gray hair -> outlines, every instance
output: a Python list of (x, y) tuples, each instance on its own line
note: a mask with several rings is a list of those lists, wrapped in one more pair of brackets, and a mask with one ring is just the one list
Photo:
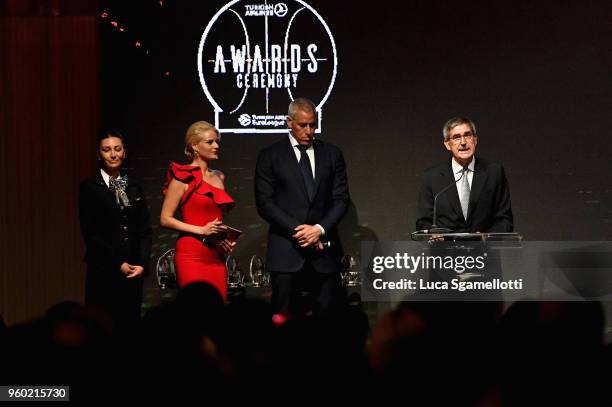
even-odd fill
[(306, 98), (295, 98), (289, 105), (288, 112), (288, 116), (295, 120), (295, 115), (297, 111), (302, 111), (308, 113), (316, 113), (316, 107), (312, 101)]
[(443, 137), (446, 141), (449, 137), (451, 129), (459, 125), (464, 124), (468, 124), (470, 127), (473, 134), (476, 135), (476, 127), (472, 120), (468, 118), (464, 117), (454, 117), (446, 122), (443, 128)]

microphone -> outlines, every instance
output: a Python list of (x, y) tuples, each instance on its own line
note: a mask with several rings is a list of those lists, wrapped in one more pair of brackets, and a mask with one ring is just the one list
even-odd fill
[(441, 228), (436, 225), (437, 215), (437, 200), (439, 196), (450, 188), (454, 186), (466, 175), (468, 171), (468, 167), (466, 165), (463, 169), (461, 176), (456, 180), (442, 189), (434, 196), (433, 211), (433, 216), (431, 229), (427, 230), (430, 234), (437, 233), (448, 233), (453, 231), (447, 228)]
[[(330, 241), (323, 241), (325, 242), (321, 242), (323, 248), (320, 250), (323, 251), (332, 247), (332, 242)], [(316, 245), (312, 245), (308, 248), (312, 251), (317, 251), (317, 247)]]
[[(324, 241), (326, 242), (321, 242), (321, 243), (323, 246), (323, 250), (328, 249), (332, 247), (332, 242), (330, 241)], [(312, 247), (314, 247), (313, 245)]]

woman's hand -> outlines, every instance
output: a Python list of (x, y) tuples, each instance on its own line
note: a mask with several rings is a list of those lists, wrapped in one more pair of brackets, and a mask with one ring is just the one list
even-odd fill
[(216, 245), (216, 247), (217, 251), (222, 254), (225, 255), (229, 255), (233, 250), (236, 244), (236, 242), (230, 242), (229, 240), (225, 239), (221, 241)]
[(144, 271), (144, 269), (143, 267), (138, 265), (133, 265), (135, 266), (130, 266), (130, 271), (128, 275), (127, 276), (128, 280), (130, 278), (134, 278), (143, 275)]
[(201, 228), (201, 233), (204, 237), (208, 237), (217, 235), (227, 230), (227, 229), (223, 224), (223, 223), (216, 218), (212, 221), (208, 223)]
[(128, 275), (130, 271), (130, 267), (132, 267), (127, 262), (123, 262), (120, 267), (120, 271), (127, 276)]
[(144, 269), (142, 266), (136, 265), (132, 265), (126, 262), (125, 262), (121, 265), (120, 269), (122, 273), (127, 277), (125, 278), (133, 278), (141, 275), (144, 273)]

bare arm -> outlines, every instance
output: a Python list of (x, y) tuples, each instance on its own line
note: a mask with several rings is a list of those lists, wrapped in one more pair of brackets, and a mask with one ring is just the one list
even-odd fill
[(173, 229), (182, 232), (205, 236), (211, 236), (223, 231), (223, 226), (221, 221), (215, 220), (203, 226), (189, 224), (179, 220), (174, 216), (182, 197), (186, 190), (187, 185), (172, 178), (168, 187), (163, 203), (160, 218), (160, 223), (162, 227)]

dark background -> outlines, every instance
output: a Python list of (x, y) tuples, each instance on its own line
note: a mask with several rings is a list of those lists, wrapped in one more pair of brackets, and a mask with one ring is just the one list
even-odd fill
[[(610, 240), (612, 214), (609, 128), (612, 84), (612, 5), (609, 1), (387, 2), (339, 2), (317, 0), (309, 3), (323, 16), (333, 32), (338, 50), (339, 70), (335, 86), (324, 108), (323, 137), (345, 150), (353, 204), (340, 228), (346, 252), (358, 257), (361, 240), (407, 240), (414, 227), (416, 195), (422, 171), (447, 159), (441, 136), (441, 125), (452, 115), (472, 116), (479, 129), (478, 155), (504, 164), (511, 187), (516, 229), (528, 240)], [(82, 301), (85, 274), (77, 204), (79, 182), (97, 172), (95, 134), (100, 128), (117, 127), (128, 137), (128, 172), (143, 177), (156, 229), (152, 261), (175, 244), (172, 232), (158, 228), (162, 186), (170, 160), (182, 162), (184, 132), (194, 120), (214, 120), (213, 112), (200, 86), (196, 68), (197, 46), (205, 26), (225, 1), (0, 0), (0, 167), (4, 175), (0, 201), (0, 314), (9, 325), (41, 315), (49, 306), (63, 300)], [(255, 213), (252, 180), (257, 151), (284, 135), (224, 134), (220, 160), (215, 165), (227, 174), (227, 190), (239, 203), (226, 222), (246, 232), (235, 252), (243, 270), (253, 254), (263, 255), (267, 225)], [(316, 98), (314, 86), (298, 94)], [(160, 293), (150, 278), (148, 293)], [(239, 36), (232, 29), (218, 35)]]
[[(612, 235), (612, 208), (609, 121), (612, 104), (612, 8), (609, 2), (537, 1), (465, 2), (461, 1), (359, 2), (309, 1), (327, 22), (336, 40), (339, 61), (337, 82), (324, 108), (323, 139), (342, 147), (346, 158), (353, 205), (340, 229), (348, 253), (358, 255), (360, 240), (406, 240), (414, 229), (417, 193), (422, 171), (447, 159), (440, 130), (446, 119), (463, 114), (475, 120), (479, 134), (478, 155), (504, 164), (511, 188), (516, 230), (529, 240), (609, 240)], [(185, 129), (196, 120), (214, 121), (213, 111), (201, 88), (196, 67), (197, 44), (208, 21), (226, 2), (144, 2), (102, 1), (101, 7), (126, 25), (128, 31), (121, 33), (103, 21), (101, 27), (102, 125), (121, 128), (128, 135), (129, 166), (145, 179), (152, 213), (157, 221), (162, 199), (160, 191), (169, 161), (185, 162), (182, 154)], [(257, 150), (285, 135), (223, 135), (220, 161), (214, 165), (226, 174), (226, 188), (239, 204), (226, 221), (246, 232), (235, 252), (244, 268), (252, 254), (263, 255), (267, 225), (255, 212), (253, 192), (253, 176)], [(174, 244), (172, 233), (156, 227), (154, 258)], [(140, 50), (133, 46), (133, 38), (143, 39)]]

